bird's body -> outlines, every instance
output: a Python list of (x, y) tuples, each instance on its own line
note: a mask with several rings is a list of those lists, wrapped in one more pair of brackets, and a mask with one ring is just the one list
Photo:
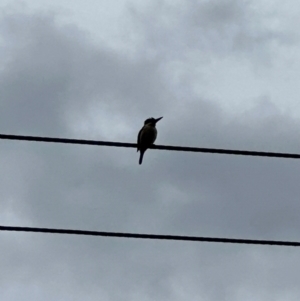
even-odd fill
[(137, 151), (140, 151), (140, 155), (139, 164), (142, 164), (143, 156), (145, 151), (155, 142), (157, 135), (156, 123), (161, 119), (163, 118), (161, 117), (157, 119), (151, 118), (145, 120), (144, 125), (140, 131), (139, 132), (137, 142)]

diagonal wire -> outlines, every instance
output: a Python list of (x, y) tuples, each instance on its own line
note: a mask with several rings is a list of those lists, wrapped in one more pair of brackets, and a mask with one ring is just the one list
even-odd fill
[(107, 237), (124, 238), (146, 239), (157, 240), (168, 240), (179, 241), (202, 242), (229, 243), (234, 244), (262, 245), (281, 246), (289, 246), (298, 247), (300, 246), (300, 242), (292, 241), (263, 240), (249, 239), (222, 238), (210, 237), (187, 236), (173, 235), (142, 234), (134, 233), (110, 232), (96, 231), (65, 229), (43, 228), (29, 227), (7, 226), (0, 226), (0, 231), (6, 231), (29, 232), (42, 233), (63, 234), (74, 235), (97, 236)]
[[(153, 145), (148, 148), (163, 150), (175, 151), (190, 152), (211, 153), (215, 154), (219, 154), (238, 155), (249, 156), (270, 157), (279, 158), (300, 159), (300, 154), (290, 153), (265, 152), (259, 151), (236, 150), (226, 149), (205, 148), (193, 147), (171, 146), (167, 145)], [(31, 141), (39, 142), (60, 143), (70, 144), (87, 145), (107, 146), (116, 147), (136, 148), (138, 144), (134, 143), (112, 142), (106, 141), (88, 140), (78, 139), (60, 138), (46, 137), (32, 136), (16, 135), (0, 134), (0, 139), (12, 140)]]

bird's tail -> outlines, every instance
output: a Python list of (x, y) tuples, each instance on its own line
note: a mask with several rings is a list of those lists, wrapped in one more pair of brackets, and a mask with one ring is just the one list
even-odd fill
[(141, 165), (143, 160), (144, 150), (140, 150), (140, 154), (139, 163)]

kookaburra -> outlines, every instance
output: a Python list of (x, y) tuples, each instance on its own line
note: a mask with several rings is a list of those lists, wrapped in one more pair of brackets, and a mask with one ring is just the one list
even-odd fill
[(156, 139), (157, 135), (156, 123), (164, 117), (161, 117), (156, 119), (152, 117), (145, 120), (144, 125), (140, 131), (139, 132), (137, 140), (137, 151), (140, 151), (140, 155), (139, 164), (142, 164), (143, 156), (145, 151), (153, 144)]

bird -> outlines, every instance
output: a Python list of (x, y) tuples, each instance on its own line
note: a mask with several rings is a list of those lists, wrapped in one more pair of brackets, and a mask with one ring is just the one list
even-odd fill
[(141, 151), (140, 152), (139, 164), (142, 164), (144, 154), (147, 149), (148, 148), (153, 144), (156, 139), (157, 135), (156, 123), (164, 117), (161, 117), (156, 119), (152, 117), (150, 118), (149, 118), (144, 121), (144, 125), (141, 129), (138, 134), (137, 141), (137, 151)]

